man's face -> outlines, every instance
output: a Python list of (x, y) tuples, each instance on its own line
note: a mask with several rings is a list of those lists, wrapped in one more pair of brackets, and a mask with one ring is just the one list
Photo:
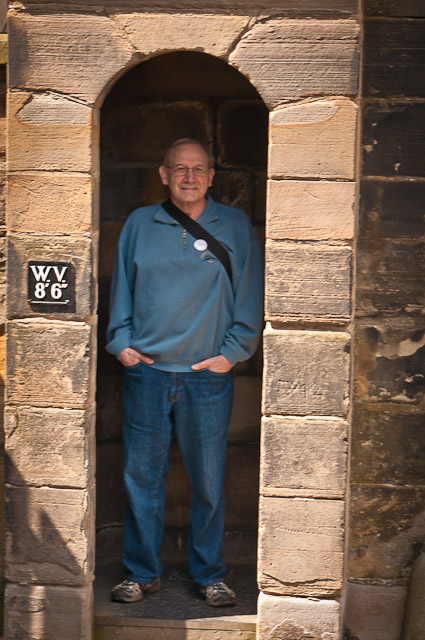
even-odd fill
[(209, 186), (211, 186), (214, 174), (214, 169), (208, 167), (208, 159), (207, 155), (203, 149), (197, 145), (188, 143), (178, 146), (173, 152), (170, 159), (170, 167), (161, 166), (159, 170), (160, 176), (163, 183), (168, 186), (172, 200), (177, 204), (184, 205), (190, 205), (199, 204), (203, 202)]

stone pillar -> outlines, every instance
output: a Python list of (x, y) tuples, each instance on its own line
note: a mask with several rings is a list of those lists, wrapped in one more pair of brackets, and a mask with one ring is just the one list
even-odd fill
[[(348, 423), (350, 392), (351, 268), (355, 202), (357, 105), (353, 98), (357, 91), (358, 70), (356, 60), (358, 26), (355, 20), (288, 20), (275, 18), (255, 26), (242, 40), (230, 57), (259, 89), (271, 110), (269, 126), (269, 174), (266, 228), (266, 320), (260, 496), (260, 519), (258, 579), (260, 590), (257, 636), (260, 640), (289, 639), (299, 637), (339, 639), (341, 635), (340, 606), (344, 574), (344, 540)], [(330, 96), (313, 98), (318, 93)]]

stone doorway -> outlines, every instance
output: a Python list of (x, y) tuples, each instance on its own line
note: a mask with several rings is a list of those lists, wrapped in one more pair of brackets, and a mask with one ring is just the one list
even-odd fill
[[(110, 284), (115, 249), (119, 233), (129, 213), (137, 207), (154, 203), (166, 198), (166, 192), (156, 173), (164, 151), (177, 137), (193, 137), (199, 139), (212, 150), (216, 159), (216, 174), (211, 194), (217, 200), (242, 209), (248, 213), (263, 244), (265, 212), (268, 111), (258, 94), (246, 78), (225, 63), (209, 55), (195, 52), (176, 52), (155, 57), (131, 69), (112, 88), (101, 109), (100, 128), (100, 168), (99, 337), (97, 387), (97, 551), (99, 568), (119, 556), (125, 500), (122, 478), (121, 391), (121, 366), (104, 349)], [(230, 426), (226, 483), (227, 509), (224, 554), (226, 562), (251, 566), (251, 601), (255, 604), (255, 571), (257, 548), (259, 453), (262, 360), (261, 345), (252, 359), (235, 367), (235, 402)], [(173, 444), (171, 469), (168, 475), (164, 540), (161, 554), (164, 562), (179, 565), (186, 561), (186, 544), (189, 515), (189, 486), (177, 447)]]

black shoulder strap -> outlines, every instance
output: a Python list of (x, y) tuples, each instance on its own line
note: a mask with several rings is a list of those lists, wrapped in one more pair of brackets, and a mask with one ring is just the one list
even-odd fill
[(202, 226), (182, 211), (169, 199), (162, 203), (162, 205), (169, 215), (178, 222), (193, 236), (198, 239), (202, 239), (206, 241), (209, 249), (220, 261), (223, 265), (229, 277), (231, 284), (232, 282), (232, 273), (230, 259), (228, 252), (218, 240), (213, 236)]

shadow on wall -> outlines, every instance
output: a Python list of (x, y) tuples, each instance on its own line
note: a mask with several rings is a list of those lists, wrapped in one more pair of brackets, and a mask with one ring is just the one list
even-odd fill
[[(200, 140), (212, 150), (216, 159), (216, 174), (211, 195), (223, 203), (243, 209), (248, 213), (263, 244), (264, 238), (268, 111), (256, 91), (244, 76), (217, 58), (199, 52), (177, 52), (153, 58), (130, 70), (113, 88), (105, 100), (101, 113), (101, 158), (99, 294), (99, 344), (97, 398), (97, 479), (97, 551), (102, 557), (118, 555), (123, 516), (124, 500), (121, 465), (121, 369), (119, 363), (104, 351), (109, 291), (116, 244), (121, 228), (131, 211), (137, 207), (162, 201), (168, 196), (156, 173), (166, 148), (180, 137), (192, 137)], [(228, 499), (225, 551), (232, 556), (236, 551), (245, 559), (256, 560), (259, 436), (262, 362), (259, 349), (251, 360), (236, 367), (236, 398), (229, 436)], [(173, 447), (171, 468), (167, 484), (166, 526), (163, 548), (164, 559), (183, 558), (189, 509), (189, 488), (177, 449)]]

